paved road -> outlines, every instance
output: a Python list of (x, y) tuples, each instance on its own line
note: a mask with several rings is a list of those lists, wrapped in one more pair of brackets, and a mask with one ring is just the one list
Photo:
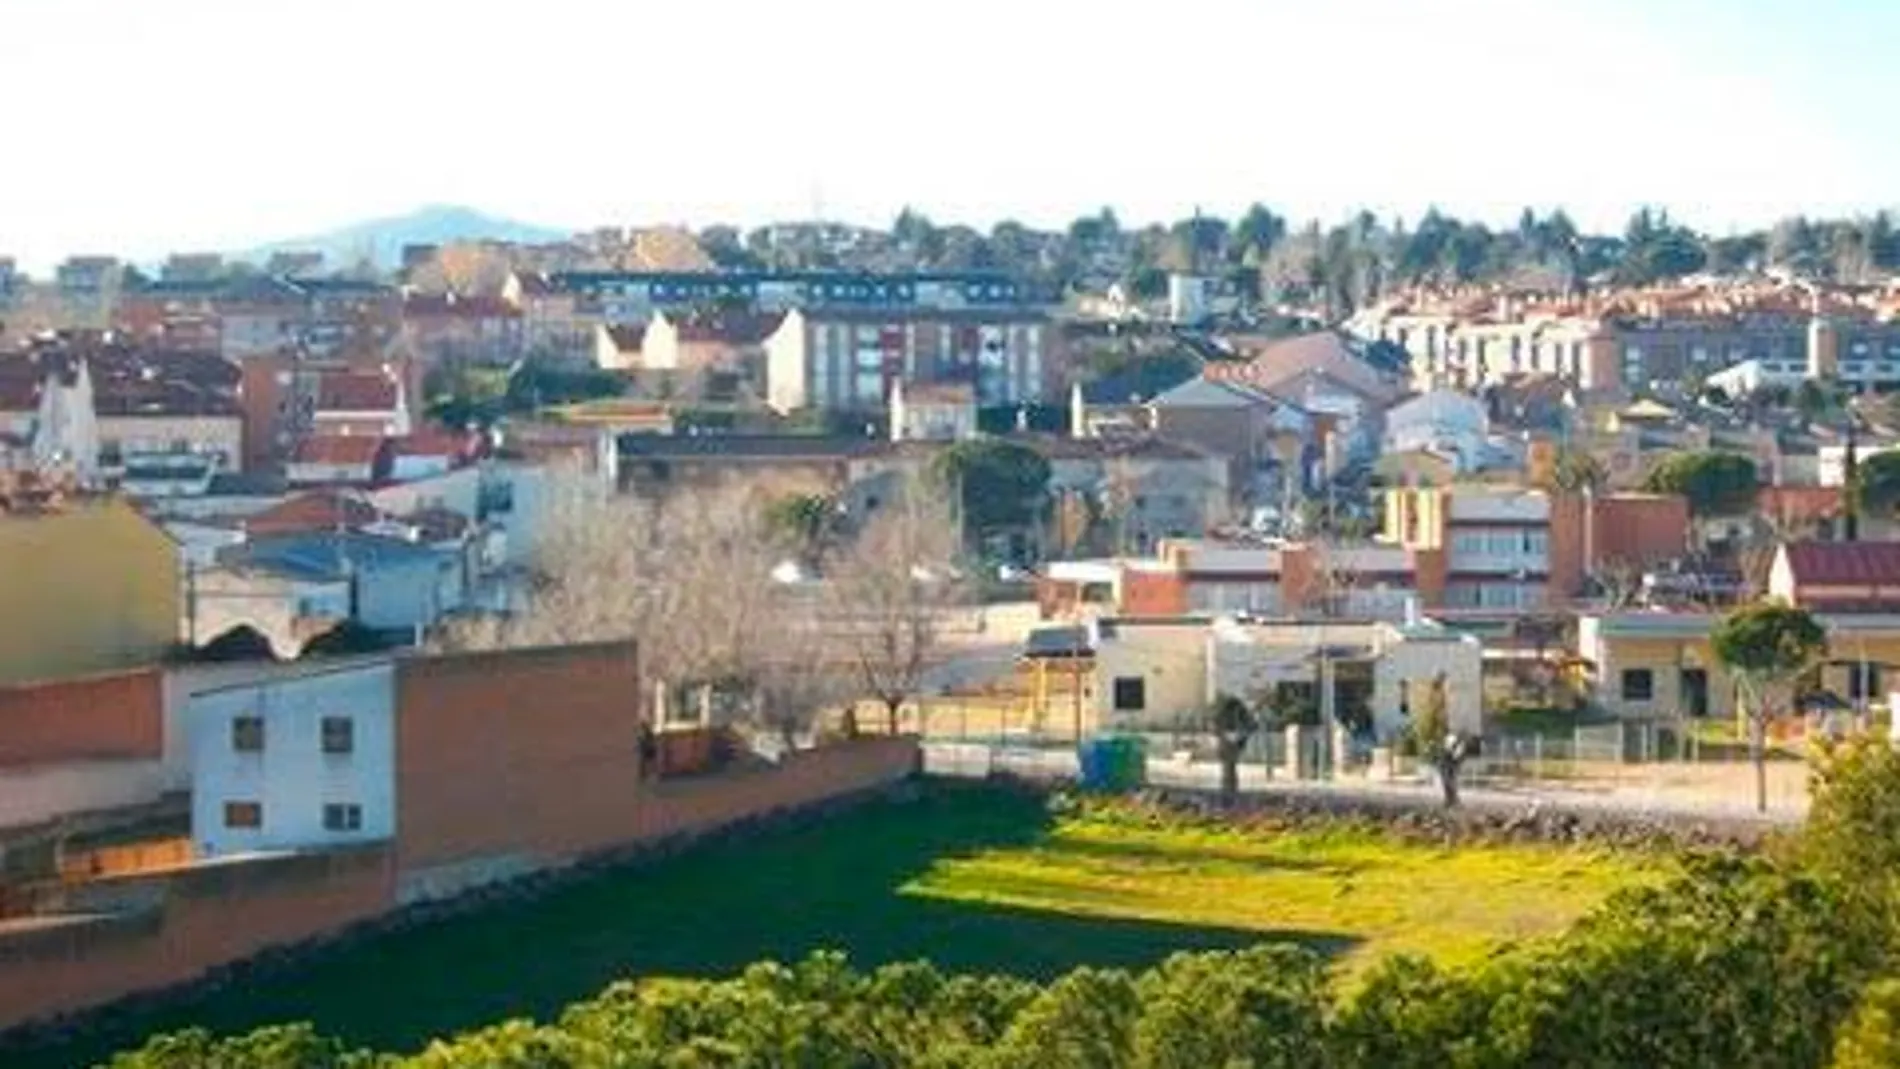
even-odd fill
[[(1465, 785), (1460, 800), (1469, 808), (1520, 811), (1532, 806), (1581, 813), (1612, 813), (1628, 816), (1796, 824), (1805, 816), (1805, 806), (1789, 801), (1772, 805), (1766, 814), (1758, 813), (1747, 798), (1728, 800), (1643, 785), (1610, 785), (1597, 790), (1540, 783), (1533, 785)], [(932, 741), (924, 744), (927, 770), (946, 775), (983, 776), (994, 770), (1037, 778), (1073, 778), (1078, 765), (1074, 751)], [(1270, 777), (1257, 765), (1240, 769), (1242, 792), (1335, 797), (1389, 804), (1437, 805), (1441, 797), (1436, 784), (1419, 781), (1382, 782), (1352, 777), (1336, 780), (1294, 780)], [(1150, 758), (1148, 768), (1149, 781), (1161, 785), (1214, 790), (1218, 786), (1219, 766), (1209, 762), (1190, 763)]]

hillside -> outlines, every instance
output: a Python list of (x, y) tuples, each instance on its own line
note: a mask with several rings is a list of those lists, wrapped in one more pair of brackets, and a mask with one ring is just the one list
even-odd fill
[(236, 255), (251, 262), (261, 262), (275, 251), (321, 251), (332, 269), (349, 265), (367, 252), (382, 269), (397, 267), (404, 245), (487, 239), (530, 243), (562, 240), (570, 235), (564, 230), (533, 225), (486, 214), (465, 206), (429, 205), (403, 215), (364, 221), (322, 233), (270, 242)]

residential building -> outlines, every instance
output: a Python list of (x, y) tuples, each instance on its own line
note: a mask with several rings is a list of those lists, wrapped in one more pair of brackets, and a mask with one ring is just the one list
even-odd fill
[(0, 625), (0, 682), (18, 682), (147, 665), (160, 661), (179, 639), (181, 573), (176, 548), (161, 529), (119, 499), (81, 494), (32, 472), (0, 472)]
[(649, 320), (657, 311), (725, 305), (780, 311), (796, 308), (925, 309), (942, 310), (1019, 307), (1027, 302), (1023, 285), (1004, 275), (984, 272), (875, 274), (839, 272), (625, 272), (567, 272), (550, 275), (551, 285), (575, 293), (581, 306), (597, 308), (606, 321), (619, 323)]
[(204, 690), (192, 696), (188, 721), (192, 780), (192, 837), (199, 857), (219, 857), (265, 850), (301, 849), (390, 839), (396, 832), (395, 775), (396, 754), (394, 661), (379, 659)]
[(409, 345), (426, 367), (475, 365), (508, 366), (526, 353), (526, 336), (521, 308), (500, 296), (462, 295), (450, 292), (439, 295), (411, 294), (404, 298), (402, 307), (403, 327)]
[(1613, 560), (1639, 569), (1681, 556), (1687, 549), (1689, 527), (1686, 501), (1673, 496), (1628, 494), (1589, 498), (1515, 487), (1454, 484), (1448, 487), (1397, 488), (1385, 491), (1384, 541), (1431, 554), (1436, 567), (1420, 570), (1420, 591), (1427, 609), (1502, 614), (1563, 605), (1583, 589), (1583, 579)]
[(286, 465), (285, 477), (292, 486), (341, 485), (366, 485), (379, 479), (390, 469), (391, 441), (378, 435), (338, 434), (312, 434), (298, 442)]
[[(271, 575), (313, 584), (346, 583), (348, 618), (364, 626), (400, 638), (413, 638), (465, 604), (471, 563), (459, 545), (448, 548), (394, 536), (347, 530), (342, 531), (291, 533), (256, 537), (219, 555), (219, 566), (233, 572)], [(297, 615), (313, 615), (312, 605), (298, 604)], [(327, 603), (316, 615), (331, 615)]]
[(642, 348), (647, 328), (645, 323), (601, 324), (595, 327), (594, 350), (594, 365), (600, 369), (621, 372), (631, 372), (644, 369), (646, 365), (643, 359)]
[(1045, 315), (1020, 309), (970, 310), (896, 309), (889, 311), (829, 307), (791, 310), (765, 343), (767, 400), (776, 411), (883, 409), (893, 383), (967, 382), (973, 384), (980, 406), (1043, 402), (1050, 397), (1060, 371), (1059, 353), (1052, 347), (1053, 332)]
[(1188, 444), (1229, 461), (1229, 483), (1249, 499), (1277, 502), (1312, 485), (1320, 459), (1321, 420), (1294, 404), (1244, 382), (1196, 378), (1163, 392), (1146, 403), (1149, 414), (1146, 425), (1163, 438)]
[(1235, 345), (1241, 359), (1208, 362), (1203, 375), (1211, 380), (1244, 383), (1326, 420), (1326, 436), (1323, 446), (1327, 471), (1333, 471), (1356, 459), (1369, 459), (1378, 453), (1384, 411), (1404, 394), (1401, 385), (1391, 376), (1366, 361), (1350, 339), (1330, 329), (1286, 339), (1258, 342), (1242, 340)]
[(1395, 405), (1386, 412), (1382, 452), (1389, 455), (1423, 450), (1447, 457), (1455, 474), (1473, 472), (1485, 467), (1488, 457), (1489, 422), (1485, 404), (1468, 394), (1447, 390), (1433, 390)]
[(1009, 438), (1041, 454), (1050, 464), (1049, 492), (1053, 499), (1093, 502), (1104, 517), (1111, 545), (1120, 553), (1146, 553), (1164, 539), (1199, 537), (1227, 520), (1234, 505), (1227, 460), (1193, 446), (1155, 437), (1079, 439), (1060, 435), (1016, 435)]
[(1103, 563), (1052, 563), (1038, 595), (1049, 613), (1071, 613), (1096, 603), (1117, 614), (1145, 617), (1233, 613), (1309, 617), (1328, 615), (1355, 620), (1403, 621), (1412, 607), (1425, 603), (1421, 583), (1429, 585), (1438, 566), (1436, 554), (1384, 543), (1229, 542), (1186, 538), (1162, 540), (1152, 557), (1120, 559)]
[(390, 478), (401, 483), (441, 475), (470, 462), (477, 456), (482, 444), (478, 437), (442, 431), (429, 430), (392, 440), (390, 444)]
[(696, 376), (718, 371), (741, 375), (763, 385), (766, 340), (778, 329), (784, 318), (784, 313), (723, 310), (712, 312), (669, 312), (661, 310), (648, 322), (639, 347), (639, 365), (642, 369), (667, 371)]
[(502, 289), (500, 296), (520, 310), (523, 343), (529, 352), (553, 359), (578, 363), (586, 360), (590, 346), (594, 346), (596, 330), (605, 322), (599, 312), (582, 312), (578, 292), (557, 284), (545, 273), (526, 271), (512, 272)]
[(1215, 696), (1225, 693), (1262, 703), (1281, 690), (1311, 701), (1315, 713), (1328, 713), (1374, 740), (1389, 742), (1401, 736), (1432, 682), (1443, 676), (1450, 723), (1455, 730), (1475, 734), (1482, 730), (1482, 652), (1479, 640), (1422, 619), (1404, 623), (1238, 619), (1228, 617), (1180, 616), (1172, 617), (1103, 617), (1090, 626), (1097, 723), (1121, 731), (1175, 731), (1200, 723)]
[(977, 412), (974, 391), (968, 384), (952, 383), (927, 384), (906, 388), (901, 380), (893, 384), (889, 405), (890, 410), (891, 436), (892, 441), (931, 440), (961, 441), (975, 437), (977, 433)]

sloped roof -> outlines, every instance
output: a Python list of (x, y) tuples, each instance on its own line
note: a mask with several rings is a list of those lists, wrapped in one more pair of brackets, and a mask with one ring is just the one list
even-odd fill
[(328, 372), (320, 378), (315, 406), (318, 411), (393, 411), (397, 403), (397, 384), (388, 376), (376, 372)]
[(1900, 542), (1805, 542), (1785, 546), (1784, 551), (1796, 583), (1800, 585), (1831, 586), (1877, 586), (1900, 589)]
[(1245, 382), (1201, 378), (1189, 380), (1155, 397), (1151, 403), (1160, 406), (1243, 408), (1283, 405), (1287, 403), (1264, 390)]
[(335, 530), (374, 522), (378, 517), (378, 509), (358, 497), (329, 490), (316, 490), (293, 496), (245, 519), (244, 528), (253, 536), (310, 531)]
[(1210, 363), (1203, 372), (1206, 377), (1217, 380), (1239, 380), (1270, 391), (1277, 385), (1311, 375), (1323, 376), (1373, 401), (1386, 404), (1399, 395), (1400, 390), (1354, 352), (1347, 340), (1336, 331), (1326, 330), (1273, 342), (1252, 351), (1246, 361)]
[(314, 435), (302, 440), (295, 451), (292, 462), (305, 464), (350, 465), (369, 465), (374, 463), (381, 451), (384, 441), (381, 437), (366, 435)]

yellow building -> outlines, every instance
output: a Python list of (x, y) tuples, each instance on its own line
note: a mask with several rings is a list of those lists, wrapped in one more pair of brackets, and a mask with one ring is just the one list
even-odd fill
[[(1632, 719), (1668, 719), (1699, 716), (1730, 717), (1735, 714), (1735, 683), (1714, 656), (1710, 637), (1720, 617), (1712, 613), (1649, 611), (1630, 611), (1579, 618), (1579, 654), (1594, 667), (1597, 701), (1609, 712)], [(1885, 702), (1888, 688), (1900, 680), (1900, 613), (1836, 613), (1815, 613), (1827, 634), (1828, 649), (1823, 663), (1803, 687), (1824, 689), (1849, 702)]]
[(181, 615), (178, 554), (169, 536), (122, 501), (109, 498), (66, 498), (0, 490), (0, 684), (110, 670), (157, 662), (178, 639)]

